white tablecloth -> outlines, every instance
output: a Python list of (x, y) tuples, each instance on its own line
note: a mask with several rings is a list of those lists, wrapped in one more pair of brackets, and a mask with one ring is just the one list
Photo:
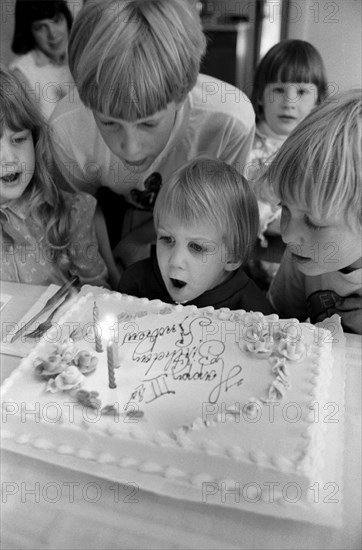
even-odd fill
[[(175, 500), (145, 492), (133, 487), (125, 487), (97, 477), (96, 468), (93, 475), (77, 472), (7, 451), (2, 452), (2, 549), (66, 549), (175, 548), (184, 549), (219, 548), (252, 549), (361, 549), (361, 419), (361, 336), (347, 335), (346, 357), (347, 365), (345, 412), (344, 524), (342, 528), (335, 528), (253, 514), (233, 509)], [(21, 360), (13, 356), (1, 355), (2, 381)], [(28, 294), (26, 285), (16, 285), (16, 295), (20, 305)], [(33, 303), (45, 289), (39, 287), (36, 294), (33, 286)], [(7, 287), (1, 291), (14, 292), (15, 288)], [(19, 305), (18, 316), (17, 321), (24, 313)]]

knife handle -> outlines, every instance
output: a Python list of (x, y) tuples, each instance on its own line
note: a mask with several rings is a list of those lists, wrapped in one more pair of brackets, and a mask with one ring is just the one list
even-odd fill
[(15, 342), (36, 319), (41, 315), (45, 313), (50, 309), (69, 291), (70, 287), (79, 282), (78, 276), (74, 276), (68, 281), (49, 299), (41, 310), (35, 315), (12, 336), (10, 343)]
[(79, 277), (76, 275), (74, 275), (47, 301), (44, 307), (44, 310), (47, 310), (55, 305), (59, 300), (61, 298), (65, 295), (72, 286), (78, 284), (79, 282)]

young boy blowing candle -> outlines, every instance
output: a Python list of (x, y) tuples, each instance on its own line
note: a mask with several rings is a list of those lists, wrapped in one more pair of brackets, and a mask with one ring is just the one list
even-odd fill
[(272, 310), (263, 293), (243, 271), (242, 264), (248, 259), (256, 239), (259, 224), (257, 201), (246, 180), (234, 168), (219, 160), (200, 158), (188, 163), (177, 171), (170, 181), (164, 184), (157, 198), (154, 211), (154, 221), (157, 237), (157, 259), (147, 259), (136, 263), (127, 269), (122, 278), (119, 289), (122, 292), (151, 299), (160, 299), (168, 303), (194, 304), (198, 307), (210, 306), (260, 311), (268, 315)]

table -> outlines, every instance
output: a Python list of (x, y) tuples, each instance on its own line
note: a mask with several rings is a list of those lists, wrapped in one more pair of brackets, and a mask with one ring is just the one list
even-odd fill
[[(359, 336), (347, 334), (347, 369), (345, 419), (345, 473), (344, 477), (345, 523), (342, 529), (315, 525), (202, 504), (178, 501), (139, 490), (132, 494), (129, 488), (122, 487), (93, 475), (81, 473), (6, 451), (2, 451), (2, 487), (6, 489), (2, 499), (2, 549), (58, 549), (177, 548), (284, 549), (356, 549), (361, 547), (361, 493), (360, 489), (361, 437), (361, 370), (362, 342)], [(14, 321), (18, 321), (44, 291), (44, 287), (5, 283), (1, 283), (1, 291), (15, 295), (12, 313)], [(1, 355), (1, 379), (4, 380), (19, 362), (19, 358)]]

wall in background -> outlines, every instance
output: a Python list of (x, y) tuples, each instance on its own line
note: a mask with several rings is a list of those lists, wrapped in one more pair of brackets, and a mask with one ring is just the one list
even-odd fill
[[(362, 13), (362, 0), (283, 0), (289, 2), (289, 14), (287, 24), (287, 37), (292, 38), (299, 38), (311, 42), (320, 52), (325, 62), (328, 76), (331, 86), (341, 90), (356, 87), (362, 87), (361, 62), (362, 58), (361, 37)], [(14, 22), (15, 0), (0, 0), (1, 15), (0, 20), (0, 62), (7, 65), (12, 57), (10, 46), (13, 33)], [(207, 0), (206, 3), (219, 15), (252, 15), (254, 11), (254, 0)], [(78, 12), (82, 4), (82, 0), (67, 0), (74, 15)], [(273, 0), (274, 4), (278, 4), (278, 0)]]
[(1, 10), (0, 19), (0, 63), (7, 65), (12, 58), (12, 54), (10, 46), (12, 39), (14, 26), (14, 22), (15, 0), (0, 0), (0, 12)]
[(290, 0), (287, 33), (289, 38), (302, 39), (311, 43), (320, 51), (326, 66), (327, 74), (330, 85), (330, 92), (358, 87), (362, 87), (361, 61), (362, 57), (361, 39), (362, 17), (362, 0), (336, 0), (332, 1), (322, 0)]
[[(273, 44), (277, 33), (273, 33), (273, 26), (279, 24), (278, 19), (283, 2), (288, 12), (287, 20), (281, 21), (287, 38), (303, 39), (313, 44), (320, 52), (324, 60), (330, 85), (330, 91), (347, 89), (357, 87), (362, 87), (362, 76), (361, 72), (362, 58), (362, 39), (361, 35), (362, 21), (362, 0), (265, 0), (263, 26), (263, 32), (267, 32), (271, 37), (262, 37), (262, 45), (270, 39)], [(262, 0), (205, 0), (204, 4), (209, 13), (217, 16), (240, 15), (249, 15), (251, 22), (255, 25), (255, 2), (262, 2)], [(243, 87), (248, 92), (250, 77)]]

